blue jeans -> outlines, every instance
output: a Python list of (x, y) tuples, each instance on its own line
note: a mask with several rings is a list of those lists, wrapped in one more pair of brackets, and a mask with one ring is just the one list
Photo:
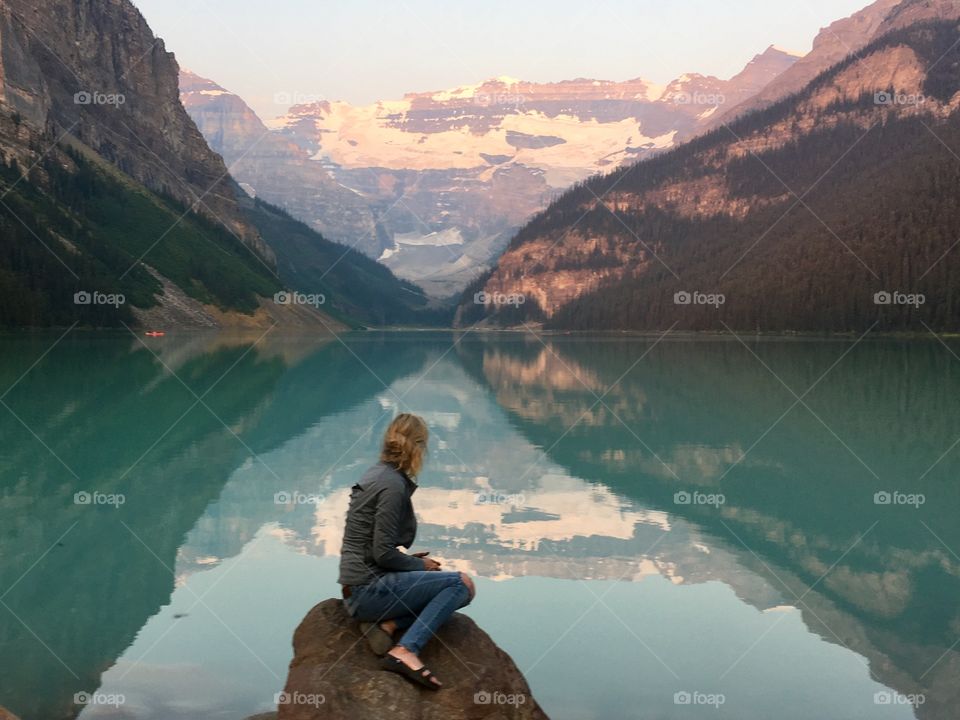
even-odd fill
[(370, 584), (351, 588), (352, 595), (346, 602), (347, 611), (354, 617), (363, 622), (382, 622), (392, 619), (404, 633), (398, 644), (415, 654), (419, 653), (430, 639), (456, 610), (470, 604), (470, 593), (459, 572), (423, 571), (386, 573)]

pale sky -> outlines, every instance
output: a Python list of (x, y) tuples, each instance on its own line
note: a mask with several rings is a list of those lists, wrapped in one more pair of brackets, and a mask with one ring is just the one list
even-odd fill
[(286, 111), (285, 98), (344, 100), (357, 104), (402, 97), (403, 93), (446, 89), (504, 75), (532, 81), (554, 81), (584, 77), (614, 81), (642, 77), (661, 85), (688, 71), (728, 78), (770, 44), (806, 53), (818, 29), (865, 6), (870, 0), (731, 0), (576, 0), (487, 0), (464, 2), (453, 0), (181, 0), (132, 0), (182, 65), (242, 96), (266, 121)]

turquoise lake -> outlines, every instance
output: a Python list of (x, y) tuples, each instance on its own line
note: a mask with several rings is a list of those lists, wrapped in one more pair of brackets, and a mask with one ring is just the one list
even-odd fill
[[(430, 456), (414, 500), (421, 527), (415, 547), (478, 577), (478, 599), (466, 610), (516, 662), (552, 720), (707, 717), (725, 720), (956, 719), (960, 698), (960, 343), (930, 340), (534, 336), (438, 333), (353, 333), (334, 339), (186, 334), (155, 338), (78, 332), (0, 336), (0, 703), (28, 720), (110, 718), (239, 720), (271, 708), (287, 674), (293, 630), (312, 605), (336, 594), (337, 556), (349, 487), (376, 458), (380, 436), (398, 410), (422, 414), (431, 428)], [(82, 693), (123, 698), (122, 705), (74, 703)]]

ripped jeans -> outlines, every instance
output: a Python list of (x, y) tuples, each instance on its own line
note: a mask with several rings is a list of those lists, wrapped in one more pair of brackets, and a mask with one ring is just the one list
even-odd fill
[(419, 653), (429, 640), (455, 611), (470, 604), (470, 593), (459, 572), (423, 571), (386, 573), (367, 585), (351, 587), (351, 597), (344, 601), (349, 614), (362, 622), (383, 622), (389, 620), (395, 621), (399, 630), (405, 631), (398, 644), (415, 654)]

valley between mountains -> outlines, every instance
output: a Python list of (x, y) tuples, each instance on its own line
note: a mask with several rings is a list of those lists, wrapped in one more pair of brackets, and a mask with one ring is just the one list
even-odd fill
[(661, 86), (644, 79), (535, 82), (505, 76), (359, 105), (320, 96), (278, 91), (276, 116), (261, 119), (245, 100), (201, 73), (183, 69), (131, 3), (0, 0), (0, 325), (9, 326), (305, 327), (337, 329), (394, 326), (576, 330), (709, 330), (843, 332), (948, 329), (959, 323), (956, 287), (960, 176), (960, 33), (956, 0), (880, 0), (822, 29), (806, 55), (769, 46), (729, 80), (689, 72)]

